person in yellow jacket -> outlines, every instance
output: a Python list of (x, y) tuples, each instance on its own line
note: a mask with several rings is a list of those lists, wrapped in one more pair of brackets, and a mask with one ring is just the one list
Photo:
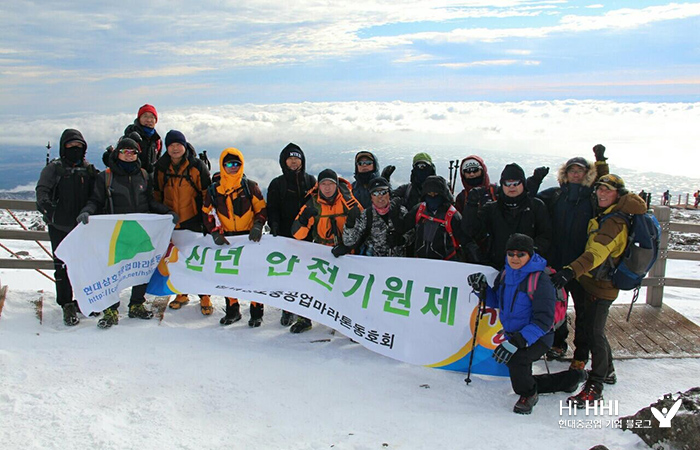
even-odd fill
[[(333, 247), (332, 254), (337, 257), (348, 253), (352, 250), (343, 244), (342, 236), (345, 223), (352, 227), (363, 209), (352, 193), (352, 188), (349, 182), (343, 178), (339, 178), (335, 171), (328, 168), (319, 173), (317, 184), (308, 193), (309, 199), (300, 210), (291, 228), (292, 235), (295, 239), (304, 240), (311, 234), (313, 242)], [(311, 321), (307, 318), (299, 316), (296, 322), (289, 330), (293, 333), (299, 333), (309, 330), (312, 326)]]
[[(178, 214), (179, 221), (175, 228), (199, 232), (203, 232), (202, 207), (204, 193), (211, 183), (211, 178), (208, 170), (203, 162), (198, 159), (194, 148), (186, 139), (183, 133), (177, 130), (170, 130), (165, 137), (166, 152), (156, 163), (154, 167), (154, 196), (156, 200), (164, 204)], [(200, 295), (200, 307), (202, 315), (211, 315), (213, 311), (210, 295)], [(179, 309), (189, 301), (188, 294), (178, 294), (168, 306), (173, 309)]]
[[(220, 180), (214, 182), (206, 191), (202, 210), (205, 214), (204, 225), (217, 245), (228, 245), (229, 243), (225, 236), (243, 235), (247, 234), (251, 240), (257, 242), (261, 240), (263, 227), (267, 219), (266, 204), (260, 189), (257, 183), (246, 178), (244, 174), (244, 159), (242, 154), (237, 148), (227, 148), (221, 154), (219, 159), (221, 170)], [(239, 302), (237, 298), (226, 297), (226, 315), (219, 321), (223, 325), (229, 325), (241, 319)], [(251, 301), (249, 326), (256, 327), (261, 326), (264, 310), (264, 304)]]
[[(569, 403), (577, 407), (583, 407), (589, 402), (602, 400), (603, 383), (614, 384), (617, 380), (614, 369), (611, 350), (605, 334), (605, 327), (610, 307), (620, 291), (613, 284), (610, 278), (610, 269), (616, 267), (624, 253), (628, 242), (629, 229), (624, 215), (644, 214), (647, 209), (645, 201), (636, 194), (627, 192), (623, 179), (613, 173), (601, 177), (594, 185), (597, 204), (596, 214), (588, 223), (588, 239), (583, 254), (552, 276), (552, 282), (557, 289), (565, 286), (571, 279), (576, 278), (585, 291), (584, 310), (584, 326), (591, 354), (591, 368), (586, 385), (578, 394), (568, 398)], [(583, 364), (577, 368), (572, 361), (572, 369), (584, 369)]]

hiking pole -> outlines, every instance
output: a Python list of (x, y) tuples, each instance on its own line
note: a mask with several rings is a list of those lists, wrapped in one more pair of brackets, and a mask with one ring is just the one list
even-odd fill
[(632, 301), (630, 305), (626, 319), (626, 322), (630, 322), (629, 321), (634, 303), (638, 300), (640, 288), (638, 287), (634, 289), (634, 293)]
[(456, 185), (456, 183), (457, 175), (460, 173), (459, 160), (454, 160), (455, 166), (455, 170), (454, 175), (452, 181), (452, 185), (453, 191), (452, 191), (454, 194), (454, 189)]
[(449, 179), (448, 179), (450, 191), (453, 193), (454, 193), (454, 185), (452, 181), (453, 178), (454, 162), (455, 161), (451, 160), (449, 162)]
[[(485, 308), (485, 304), (477, 292), (477, 297), (479, 298), (477, 318), (474, 329), (474, 332), (472, 340), (472, 346), (468, 368), (468, 372), (467, 376), (464, 380), (468, 386), (471, 382), (471, 372), (476, 344), (478, 330), (479, 324), (483, 316)], [(475, 293), (474, 289), (471, 291)]]
[(50, 161), (50, 153), (51, 145), (49, 140), (46, 146), (47, 150), (46, 159), (46, 164), (48, 167), (48, 165)]

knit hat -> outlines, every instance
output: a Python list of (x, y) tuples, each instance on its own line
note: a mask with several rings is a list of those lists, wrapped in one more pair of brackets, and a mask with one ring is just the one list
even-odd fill
[(331, 169), (324, 169), (324, 170), (320, 172), (318, 177), (318, 181), (319, 185), (322, 181), (326, 180), (330, 180), (336, 184), (338, 184), (338, 176), (336, 172)]
[(422, 185), (422, 189), (423, 195), (428, 195), (426, 194), (433, 192), (443, 196), (447, 188), (446, 186), (446, 182), (443, 177), (439, 176), (429, 176)]
[(462, 171), (473, 168), (483, 170), (482, 166), (477, 160), (473, 159), (467, 159), (463, 161), (461, 168)]
[(609, 189), (619, 191), (620, 195), (624, 195), (628, 192), (625, 187), (625, 184), (622, 178), (614, 174), (609, 174), (601, 177), (595, 184), (596, 187), (600, 185), (604, 185)]
[(149, 104), (144, 104), (144, 105), (140, 107), (137, 114), (137, 118), (140, 118), (144, 113), (149, 112), (153, 114), (155, 117), (157, 123), (158, 119), (158, 115), (156, 110), (155, 107)]
[(116, 153), (117, 152), (122, 149), (133, 149), (137, 151), (137, 154), (141, 152), (139, 144), (134, 140), (128, 137), (121, 137), (115, 149)]
[(187, 141), (183, 133), (177, 130), (170, 130), (166, 135), (165, 139), (165, 143), (166, 149), (173, 143), (179, 143), (186, 147), (187, 145)]
[(432, 159), (428, 153), (421, 152), (423, 153), (419, 153), (414, 156), (412, 164), (415, 165), (419, 162), (424, 162), (433, 165)]
[(385, 189), (390, 190), (390, 185), (388, 181), (382, 177), (375, 177), (369, 182), (368, 189), (370, 193), (379, 190), (383, 190)]
[(294, 157), (301, 159), (303, 159), (303, 156), (299, 151), (293, 150), (289, 152), (287, 158)]
[(500, 184), (502, 184), (508, 180), (519, 180), (524, 184), (526, 181), (524, 170), (516, 163), (512, 163), (507, 165), (506, 165), (504, 169), (501, 174), (500, 180)]
[(576, 157), (569, 159), (566, 163), (566, 170), (568, 170), (571, 166), (576, 165), (577, 165), (587, 170), (590, 169), (590, 165), (586, 159), (582, 157)]
[(506, 244), (506, 250), (517, 251), (522, 251), (526, 252), (532, 257), (534, 253), (534, 242), (532, 238), (524, 234), (514, 233), (509, 238)]

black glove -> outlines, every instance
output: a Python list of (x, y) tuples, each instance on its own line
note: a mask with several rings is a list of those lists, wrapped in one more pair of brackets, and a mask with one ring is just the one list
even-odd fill
[(263, 232), (263, 224), (259, 222), (255, 222), (249, 233), (249, 240), (253, 241), (254, 242), (259, 242), (261, 239)]
[(487, 281), (485, 275), (482, 273), (479, 272), (470, 274), (467, 278), (467, 282), (474, 291), (478, 293), (486, 290), (487, 286)]
[(226, 239), (224, 235), (217, 231), (215, 231), (211, 233), (211, 235), (215, 243), (216, 244), (221, 246), (222, 245), (229, 245), (229, 241)]
[(332, 250), (332, 252), (333, 256), (337, 258), (338, 257), (347, 254), (351, 251), (351, 248), (343, 244), (339, 244), (335, 246), (334, 246)]
[(561, 289), (570, 281), (574, 278), (574, 273), (572, 269), (568, 267), (566, 267), (551, 275), (551, 279), (552, 283), (556, 289)]
[(504, 341), (493, 352), (492, 356), (496, 361), (497, 363), (506, 364), (509, 362), (513, 355), (518, 349), (512, 342), (508, 341)]
[(391, 165), (387, 165), (382, 171), (380, 176), (388, 181), (390, 181), (391, 176), (394, 172), (396, 168), (395, 166)]
[(81, 222), (84, 224), (88, 224), (89, 220), (89, 215), (91, 215), (87, 212), (83, 212), (79, 214), (76, 219), (76, 222)]
[(598, 144), (593, 147), (593, 151), (596, 159), (596, 161), (604, 161), (608, 159), (604, 155), (604, 154), (606, 148), (602, 144)]
[(172, 211), (167, 214), (170, 214), (172, 217), (172, 223), (176, 225), (179, 223), (179, 215), (173, 211)]
[(274, 237), (278, 236), (279, 230), (279, 224), (277, 223), (269, 223), (270, 228), (270, 232)]
[(48, 216), (51, 216), (55, 208), (51, 201), (47, 200), (45, 200), (40, 203), (39, 204), (40, 211), (44, 214)]
[(542, 181), (546, 176), (549, 172), (549, 167), (541, 166), (543, 167), (538, 167), (534, 169), (533, 175), (533, 179), (537, 181), (539, 185)]
[(298, 218), (299, 221), (302, 226), (308, 226), (308, 223), (311, 217), (314, 217), (319, 214), (315, 207), (306, 206)]
[(514, 345), (519, 349), (528, 347), (527, 346), (527, 342), (520, 332), (516, 332), (512, 334), (511, 334), (508, 340), (508, 341)]
[(473, 206), (479, 206), (483, 197), (485, 193), (485, 186), (478, 186), (480, 187), (475, 187), (470, 190), (467, 197), (467, 204)]
[(356, 221), (359, 217), (361, 213), (359, 207), (355, 206), (348, 212), (347, 219), (345, 225), (346, 227), (353, 228), (355, 227)]

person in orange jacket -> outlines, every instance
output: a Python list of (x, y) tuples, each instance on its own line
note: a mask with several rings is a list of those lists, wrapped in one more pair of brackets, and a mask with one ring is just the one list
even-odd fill
[[(220, 158), (221, 175), (219, 180), (212, 183), (205, 195), (202, 211), (206, 214), (204, 221), (205, 227), (217, 245), (228, 245), (229, 243), (225, 236), (243, 235), (247, 234), (252, 241), (257, 242), (261, 239), (264, 225), (267, 219), (266, 204), (260, 189), (257, 183), (246, 178), (244, 174), (244, 160), (243, 155), (237, 148), (227, 148), (221, 153)], [(226, 313), (219, 323), (223, 325), (229, 325), (241, 319), (239, 302), (237, 298), (226, 297)], [(261, 326), (264, 310), (264, 304), (251, 301), (249, 326), (256, 327)]]
[[(292, 226), (292, 235), (295, 239), (304, 240), (311, 234), (313, 242), (333, 247), (332, 253), (336, 257), (350, 252), (352, 249), (343, 244), (342, 235), (346, 222), (354, 223), (362, 211), (362, 207), (353, 195), (350, 183), (343, 178), (339, 178), (335, 171), (326, 169), (319, 173), (317, 184), (307, 194), (311, 197), (300, 210)], [(293, 333), (300, 333), (309, 330), (312, 326), (311, 321), (307, 318), (300, 316), (290, 330)]]

